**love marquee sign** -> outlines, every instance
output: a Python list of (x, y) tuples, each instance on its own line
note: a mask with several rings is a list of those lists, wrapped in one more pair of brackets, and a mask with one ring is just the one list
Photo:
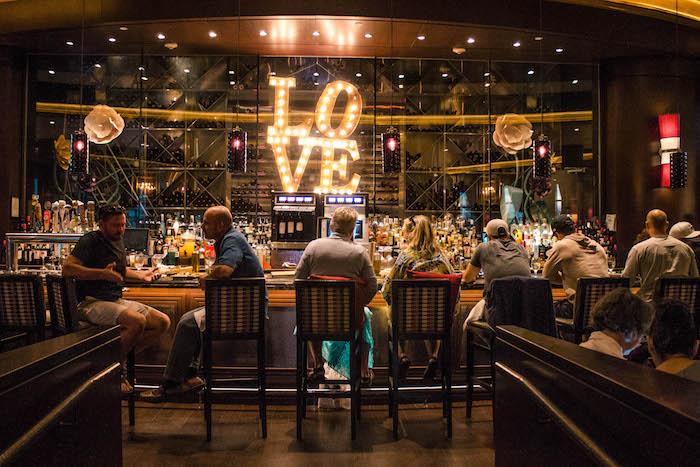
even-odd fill
[[(273, 125), (267, 128), (267, 141), (273, 149), (278, 171), (285, 192), (296, 192), (299, 186), (313, 149), (320, 148), (322, 157), (320, 185), (314, 188), (314, 192), (319, 193), (347, 194), (356, 192), (361, 176), (355, 173), (348, 179), (348, 153), (354, 162), (360, 157), (356, 139), (350, 139), (358, 124), (362, 110), (362, 99), (358, 90), (353, 84), (340, 80), (332, 82), (326, 86), (317, 103), (314, 118), (293, 127), (288, 124), (288, 114), (290, 98), (290, 90), (296, 86), (296, 78), (284, 77), (271, 77), (269, 83), (275, 90), (275, 98), (273, 118)], [(347, 103), (342, 119), (336, 127), (332, 126), (331, 118), (338, 97), (343, 92), (347, 93)], [(287, 148), (292, 137), (298, 138), (298, 144), (302, 149), (300, 157), (293, 172), (288, 157)], [(308, 136), (314, 123), (321, 136), (315, 137)], [(333, 185), (335, 172), (345, 184), (341, 185)], [(336, 151), (342, 154), (336, 160)]]

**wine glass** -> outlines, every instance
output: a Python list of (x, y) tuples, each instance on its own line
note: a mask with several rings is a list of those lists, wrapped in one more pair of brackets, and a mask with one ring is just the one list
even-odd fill
[(205, 268), (209, 271), (212, 267), (216, 259), (214, 254), (213, 256), (210, 254), (205, 256)]
[(161, 254), (154, 254), (152, 257), (152, 266), (157, 268), (159, 269), (161, 268), (164, 256)]
[(137, 271), (141, 270), (145, 263), (145, 255), (142, 253), (138, 253), (134, 258), (134, 265)]

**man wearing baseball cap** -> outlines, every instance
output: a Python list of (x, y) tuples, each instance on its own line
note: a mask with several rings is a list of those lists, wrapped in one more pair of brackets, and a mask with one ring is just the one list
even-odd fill
[(576, 231), (575, 224), (569, 216), (561, 215), (554, 218), (551, 224), (554, 235), (557, 239), (548, 254), (548, 258), (544, 266), (543, 275), (553, 283), (562, 284), (568, 299), (555, 303), (555, 309), (558, 317), (569, 318), (573, 317), (573, 307), (578, 279), (582, 277), (608, 277), (607, 255), (603, 247), (593, 240)]
[(677, 223), (672, 226), (669, 232), (669, 235), (681, 241), (691, 247), (695, 254), (695, 260), (699, 270), (700, 268), (700, 231), (696, 231), (690, 222), (683, 221)]
[[(469, 265), (463, 275), (463, 282), (474, 282), (480, 270), (484, 270), (484, 296), (494, 279), (511, 276), (530, 277), (530, 269), (529, 258), (525, 250), (513, 240), (509, 233), (508, 224), (502, 219), (493, 219), (486, 226), (485, 230), (489, 241), (478, 245), (473, 254)], [(482, 319), (486, 301), (482, 299), (471, 311), (466, 322)]]

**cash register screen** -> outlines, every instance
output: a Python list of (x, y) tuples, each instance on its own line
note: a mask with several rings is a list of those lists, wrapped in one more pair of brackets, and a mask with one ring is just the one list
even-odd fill
[[(357, 220), (356, 223), (353, 238), (361, 240), (363, 237), (363, 220)], [(329, 237), (331, 235), (330, 222), (330, 220), (327, 224), (326, 229), (326, 237)]]
[(144, 252), (148, 249), (149, 229), (145, 228), (142, 229), (139, 228), (135, 229), (126, 229), (123, 238), (123, 243), (126, 251), (140, 251)]

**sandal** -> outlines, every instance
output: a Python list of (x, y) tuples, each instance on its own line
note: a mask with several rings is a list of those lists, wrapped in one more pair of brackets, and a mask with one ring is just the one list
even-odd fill
[(121, 378), (120, 386), (121, 390), (121, 394), (124, 396), (133, 393), (134, 389), (133, 387), (125, 375), (122, 375)]
[(434, 381), (438, 367), (438, 360), (435, 358), (430, 358), (427, 365), (422, 378), (426, 381)]
[(361, 387), (367, 388), (371, 386), (373, 382), (374, 378), (374, 373), (372, 369), (368, 369), (368, 372), (366, 376), (362, 376), (361, 379)]
[(400, 360), (399, 367), (399, 379), (401, 380), (405, 380), (407, 376), (408, 371), (410, 367), (411, 363), (410, 359), (406, 356), (402, 356)]
[(205, 386), (205, 381), (201, 378), (195, 377), (187, 380), (179, 385), (166, 388), (165, 386), (160, 386), (155, 389), (144, 391), (139, 394), (139, 399), (146, 402), (156, 403), (163, 402), (168, 396), (181, 395), (199, 390)]

